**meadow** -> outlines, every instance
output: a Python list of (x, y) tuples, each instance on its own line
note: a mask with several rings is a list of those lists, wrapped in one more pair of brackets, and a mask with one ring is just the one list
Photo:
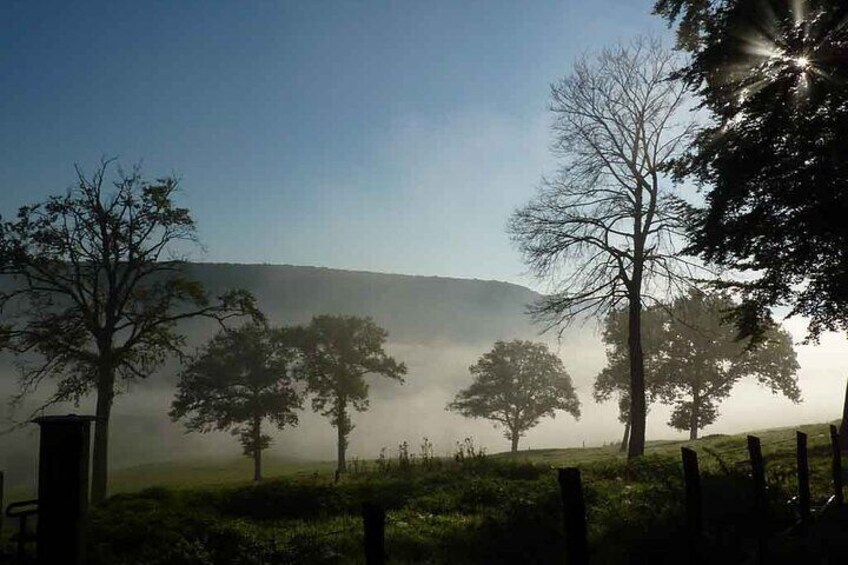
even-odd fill
[[(349, 463), (349, 472), (335, 483), (331, 464), (270, 463), (267, 475), (277, 475), (255, 484), (237, 478), (250, 476), (246, 463), (207, 467), (188, 465), (152, 465), (115, 473), (116, 494), (92, 512), (88, 553), (93, 564), (194, 564), (363, 563), (361, 505), (368, 501), (386, 508), (386, 551), (390, 563), (562, 563), (564, 552), (561, 503), (555, 468), (576, 465), (582, 470), (592, 563), (680, 563), (687, 549), (680, 447), (688, 445), (698, 451), (702, 473), (706, 533), (701, 552), (704, 562), (740, 563), (752, 558), (758, 523), (751, 518), (752, 494), (744, 435), (710, 436), (693, 442), (652, 442), (645, 457), (628, 466), (615, 447), (532, 450), (511, 454), (485, 454), (469, 440), (457, 445), (452, 457), (435, 457), (427, 443), (392, 450), (393, 456)], [(826, 424), (751, 432), (761, 438), (768, 480), (770, 544), (775, 555), (792, 559), (802, 549), (808, 557), (832, 544), (826, 534), (828, 519), (820, 520), (807, 537), (784, 534), (795, 521), (795, 429), (808, 433), (813, 508), (821, 508), (832, 492), (830, 446)]]

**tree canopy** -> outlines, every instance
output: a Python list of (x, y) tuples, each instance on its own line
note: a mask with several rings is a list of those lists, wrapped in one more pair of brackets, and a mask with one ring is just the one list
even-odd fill
[(185, 276), (181, 252), (196, 241), (195, 224), (188, 210), (173, 203), (179, 182), (171, 177), (147, 181), (137, 167), (127, 172), (119, 170), (110, 190), (106, 175), (111, 162), (106, 160), (90, 177), (77, 168), (77, 184), (62, 195), (52, 196), (45, 201), (21, 207), (14, 219), (0, 222), (0, 275), (10, 279), (0, 292), (0, 345), (19, 355), (21, 370), (21, 397), (49, 378), (57, 379), (57, 387), (47, 404), (79, 400), (93, 391), (97, 396), (91, 497), (96, 503), (106, 497), (108, 464), (108, 425), (117, 383), (147, 378), (170, 354), (180, 354), (185, 340), (176, 328), (179, 321), (199, 316), (221, 320), (250, 313), (258, 317), (251, 294), (240, 290), (229, 291), (215, 300), (208, 296), (200, 283)]
[(695, 439), (700, 429), (712, 423), (718, 418), (718, 403), (730, 396), (735, 385), (743, 378), (753, 378), (774, 393), (780, 393), (795, 402), (800, 402), (800, 391), (797, 385), (796, 373), (799, 367), (791, 336), (774, 323), (763, 329), (762, 337), (752, 344), (750, 339), (738, 340), (736, 329), (727, 319), (727, 315), (736, 305), (727, 295), (693, 291), (687, 296), (675, 300), (662, 327), (655, 377), (659, 398), (674, 408), (669, 424), (673, 428), (689, 431), (691, 439)]
[(690, 213), (690, 250), (709, 262), (746, 275), (742, 281), (725, 282), (743, 298), (735, 313), (743, 335), (758, 334), (768, 323), (770, 306), (788, 305), (790, 314), (809, 318), (809, 336), (815, 340), (823, 331), (848, 330), (848, 224), (844, 221), (848, 205), (848, 67), (845, 63), (848, 52), (848, 3), (817, 0), (794, 2), (771, 0), (662, 0), (656, 4), (657, 12), (679, 25), (680, 44), (691, 52), (691, 62), (678, 74), (699, 97), (713, 120), (697, 137), (687, 158), (677, 163), (676, 174), (696, 180), (703, 188), (707, 205)]
[(580, 404), (569, 376), (558, 356), (549, 351), (545, 344), (519, 340), (509, 342), (499, 341), (469, 369), (474, 379), (469, 387), (459, 392), (447, 408), (470, 418), (485, 418), (503, 426), (506, 438), (510, 440), (512, 452), (517, 452), (520, 437), (545, 417), (554, 417), (557, 410), (565, 411), (576, 418), (580, 417)]
[(272, 330), (262, 324), (251, 323), (238, 328), (219, 332), (199, 351), (180, 374), (176, 395), (170, 414), (173, 420), (184, 419), (186, 428), (194, 432), (229, 431), (239, 437), (245, 454), (254, 459), (254, 480), (261, 480), (261, 452), (271, 445), (271, 437), (261, 432), (263, 421), (268, 420), (279, 428), (297, 425), (298, 419), (295, 410), (301, 408), (302, 400), (295, 388), (292, 369), (297, 354), (286, 338), (286, 330)]
[(310, 324), (296, 331), (296, 342), (303, 356), (297, 373), (306, 383), (308, 392), (312, 395), (312, 409), (328, 418), (337, 430), (338, 468), (340, 472), (346, 471), (346, 455), (347, 439), (353, 428), (349, 412), (350, 407), (361, 413), (369, 408), (369, 387), (364, 377), (371, 374), (402, 382), (407, 370), (405, 364), (386, 354), (384, 347), (388, 332), (376, 324), (372, 319), (353, 316), (320, 315), (313, 318)]
[[(718, 405), (731, 394), (735, 385), (744, 378), (753, 378), (774, 393), (779, 393), (796, 402), (800, 401), (800, 391), (797, 385), (796, 373), (799, 366), (790, 335), (774, 323), (764, 329), (760, 339), (752, 343), (751, 338), (737, 340), (737, 329), (726, 317), (737, 305), (725, 294), (693, 291), (667, 305), (656, 305), (647, 310), (644, 320), (645, 332), (652, 337), (646, 340), (646, 384), (652, 398), (674, 407), (669, 426), (690, 432), (690, 438), (695, 439), (701, 429), (718, 419)], [(608, 349), (608, 365), (595, 380), (595, 397), (603, 401), (618, 393), (621, 407), (625, 408), (626, 379), (622, 377), (621, 356), (614, 353), (627, 346), (621, 331), (616, 331), (616, 316), (610, 316), (604, 336)]]

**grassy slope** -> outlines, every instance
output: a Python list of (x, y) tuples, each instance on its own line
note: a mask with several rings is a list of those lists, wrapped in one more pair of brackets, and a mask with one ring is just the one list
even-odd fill
[[(386, 542), (392, 563), (468, 563), (561, 562), (563, 552), (560, 498), (553, 467), (579, 465), (583, 473), (593, 563), (629, 563), (633, 555), (653, 564), (676, 563), (687, 549), (679, 448), (690, 444), (700, 453), (707, 532), (702, 548), (710, 563), (737, 563), (751, 558), (757, 534), (750, 512), (752, 504), (745, 435), (712, 436), (693, 442), (652, 442), (646, 456), (630, 467), (614, 447), (535, 450), (455, 461), (444, 460), (402, 467), (396, 459), (378, 466), (376, 461), (357, 464), (353, 472), (334, 485), (331, 464), (268, 460), (266, 476), (275, 477), (253, 486), (249, 460), (148, 465), (116, 471), (112, 490), (120, 493), (92, 513), (91, 548), (92, 564), (135, 565), (234, 563), (362, 563), (360, 504), (374, 501), (387, 509)], [(823, 540), (788, 538), (779, 534), (794, 520), (795, 462), (795, 427), (752, 432), (761, 438), (769, 483), (771, 546), (786, 558), (771, 563), (798, 562), (799, 556), (830, 550), (848, 522), (837, 522), (836, 534)], [(830, 450), (826, 424), (801, 427), (808, 434), (813, 501), (818, 508), (830, 494)]]
[[(253, 461), (245, 457), (235, 459), (221, 460), (194, 460), (170, 463), (154, 463), (114, 470), (110, 482), (111, 493), (128, 493), (155, 486), (174, 488), (193, 488), (201, 486), (235, 485), (249, 483), (253, 473)], [(309, 476), (315, 473), (323, 475), (331, 474), (335, 467), (333, 462), (295, 461), (271, 458), (267, 458), (263, 463), (263, 475), (268, 478), (296, 476)]]
[[(808, 434), (808, 447), (813, 454), (827, 449), (829, 445), (828, 424), (822, 424), (752, 431), (742, 434), (709, 436), (695, 441), (666, 441), (648, 442), (647, 454), (679, 458), (680, 447), (690, 446), (701, 452), (701, 468), (716, 468), (719, 464), (717, 458), (710, 455), (709, 451), (714, 452), (723, 463), (733, 466), (747, 463), (746, 436), (750, 434), (760, 437), (766, 460), (779, 465), (794, 465), (795, 432), (799, 430)], [(111, 488), (113, 493), (131, 492), (154, 486), (177, 488), (205, 486), (247, 484), (252, 476), (252, 462), (246, 457), (225, 460), (198, 460), (169, 463), (155, 463), (119, 469), (112, 473)], [(616, 446), (598, 447), (525, 450), (515, 454), (505, 453), (491, 454), (496, 459), (524, 461), (556, 467), (574, 466), (611, 460), (624, 460)], [(266, 478), (333, 474), (335, 462), (297, 461), (265, 458), (263, 472)]]

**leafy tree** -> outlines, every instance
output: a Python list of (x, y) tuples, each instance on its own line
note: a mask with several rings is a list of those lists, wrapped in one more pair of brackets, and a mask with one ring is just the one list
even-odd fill
[(176, 254), (188, 243), (196, 243), (195, 224), (188, 210), (173, 203), (178, 184), (175, 178), (146, 181), (137, 167), (127, 173), (119, 169), (112, 191), (103, 186), (110, 161), (105, 161), (89, 178), (77, 167), (77, 184), (65, 194), (20, 209), (15, 219), (0, 223), (0, 274), (11, 279), (0, 292), (0, 310), (4, 316), (0, 344), (21, 356), (21, 397), (50, 377), (58, 380), (57, 388), (47, 404), (79, 400), (93, 391), (97, 397), (93, 455), (92, 500), (102, 501), (107, 493), (109, 419), (118, 384), (146, 378), (171, 354), (179, 354), (185, 339), (175, 328), (179, 321), (200, 316), (222, 320), (249, 312), (256, 313), (251, 295), (241, 290), (230, 291), (213, 302), (199, 282), (189, 279), (182, 271), (184, 263)]
[(544, 180), (536, 198), (513, 214), (508, 228), (533, 273), (541, 280), (553, 281), (555, 290), (535, 306), (534, 315), (553, 327), (592, 315), (602, 316), (624, 304), (628, 310), (628, 342), (631, 433), (628, 450), (629, 459), (644, 454), (646, 400), (641, 321), (643, 304), (677, 291), (681, 278), (690, 275), (690, 265), (677, 255), (676, 237), (683, 229), (681, 213), (684, 206), (662, 174), (690, 137), (692, 124), (680, 121), (684, 102), (684, 86), (666, 79), (679, 66), (675, 55), (655, 41), (643, 38), (602, 51), (597, 57), (580, 59), (571, 75), (552, 86), (552, 110), (554, 114), (554, 148), (563, 163), (555, 177)]
[(387, 355), (383, 349), (388, 333), (369, 318), (350, 316), (321, 315), (314, 317), (309, 325), (299, 330), (297, 342), (303, 356), (298, 373), (307, 384), (307, 391), (313, 395), (312, 402), (313, 409), (329, 419), (337, 431), (338, 472), (346, 471), (346, 449), (349, 435), (353, 428), (349, 414), (349, 408), (362, 412), (369, 408), (368, 394), (369, 388), (364, 378), (371, 373), (401, 382), (407, 370), (404, 364)]
[(468, 417), (489, 419), (503, 426), (506, 438), (511, 441), (511, 452), (517, 452), (519, 440), (528, 430), (536, 426), (542, 417), (555, 417), (555, 410), (564, 410), (576, 418), (580, 416), (579, 402), (569, 376), (559, 358), (548, 350), (546, 344), (516, 340), (508, 342), (499, 341), (469, 369), (474, 379), (471, 385), (458, 393), (454, 401), (447, 408)]
[(718, 416), (718, 404), (730, 395), (735, 384), (743, 378), (754, 378), (775, 393), (781, 393), (794, 402), (800, 402), (800, 391), (797, 385), (796, 372), (799, 367), (790, 335), (775, 324), (764, 329), (761, 338), (750, 348), (750, 339), (738, 340), (734, 326), (726, 318), (726, 313), (736, 306), (727, 295), (695, 291), (674, 301), (662, 327), (656, 365), (656, 377), (658, 393), (663, 402), (675, 407), (668, 425), (676, 429), (689, 431), (691, 439), (696, 439), (699, 430), (715, 421)]
[(679, 22), (679, 43), (691, 52), (691, 62), (678, 74), (700, 98), (713, 121), (699, 133), (688, 157), (678, 163), (677, 173), (695, 180), (704, 187), (706, 206), (691, 213), (691, 251), (724, 268), (746, 273), (744, 280), (724, 284), (740, 293), (742, 300), (734, 312), (743, 335), (758, 335), (769, 323), (768, 308), (778, 305), (789, 306), (789, 315), (807, 316), (809, 338), (816, 339), (823, 331), (848, 330), (848, 224), (844, 221), (848, 202), (848, 90), (844, 87), (848, 78), (848, 26), (848, 3), (819, 0), (793, 2), (772, 0), (660, 0), (654, 9), (672, 22)]
[(172, 404), (170, 415), (173, 420), (184, 419), (188, 431), (203, 432), (229, 430), (240, 439), (245, 455), (254, 458), (254, 481), (261, 480), (262, 451), (270, 446), (271, 438), (262, 432), (262, 422), (268, 419), (279, 428), (297, 425), (298, 418), (294, 410), (301, 408), (301, 399), (294, 387), (292, 375), (296, 351), (287, 343), (283, 330), (274, 331), (261, 324), (251, 323), (234, 330), (223, 330), (213, 337), (180, 374), (176, 397)]
[[(673, 428), (689, 431), (691, 440), (697, 438), (698, 431), (717, 420), (719, 403), (729, 396), (737, 382), (744, 378), (754, 378), (775, 393), (781, 393), (795, 402), (801, 401), (795, 375), (798, 365), (791, 338), (784, 330), (773, 324), (765, 330), (761, 339), (751, 344), (751, 338), (737, 340), (736, 328), (725, 316), (737, 305), (726, 295), (718, 293), (710, 294), (694, 290), (669, 305), (656, 305), (646, 310), (643, 320), (645, 334), (651, 338), (645, 341), (646, 381), (651, 399), (672, 405), (674, 409), (669, 424)], [(605, 400), (618, 393), (621, 410), (626, 410), (627, 404), (623, 364), (627, 359), (619, 352), (626, 347), (626, 337), (620, 328), (623, 314), (608, 318), (604, 339), (607, 344), (608, 365), (595, 380), (595, 399)]]
[[(619, 407), (619, 421), (625, 426), (623, 439), (620, 448), (621, 452), (626, 451), (630, 433), (630, 378), (628, 340), (628, 312), (623, 309), (611, 311), (606, 319), (602, 338), (606, 346), (607, 365), (596, 377), (593, 387), (593, 396), (596, 402), (605, 402), (616, 396)], [(642, 317), (642, 336), (645, 373), (646, 407), (655, 401), (657, 392), (655, 373), (656, 354), (660, 338), (661, 323), (656, 318), (662, 315), (661, 309), (652, 307), (644, 310)]]

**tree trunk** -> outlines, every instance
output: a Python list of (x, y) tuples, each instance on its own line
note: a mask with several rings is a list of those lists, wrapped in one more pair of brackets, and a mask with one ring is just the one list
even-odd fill
[(337, 449), (337, 470), (341, 473), (346, 472), (346, 439), (343, 425), (340, 424), (337, 428), (338, 435), (337, 442), (338, 440)]
[(692, 408), (690, 416), (690, 440), (695, 440), (698, 438), (699, 422), (700, 400), (700, 392), (696, 389), (693, 395), (693, 399)]
[(262, 461), (261, 436), (261, 419), (254, 418), (253, 427), (253, 434), (254, 448), (253, 452), (254, 472), (254, 481), (261, 481), (262, 479), (261, 467)]
[[(631, 292), (629, 303), (629, 317), (628, 324), (629, 330), (628, 343), (630, 367), (630, 397), (631, 401), (630, 418), (631, 427), (628, 448), (628, 460), (644, 455), (646, 426), (646, 406), (644, 364), (641, 335), (641, 298), (640, 286)], [(638, 276), (634, 273), (634, 279)]]
[(519, 439), (519, 435), (517, 432), (513, 431), (512, 433), (511, 431), (511, 453), (517, 453), (518, 449)]
[(338, 411), (336, 418), (337, 422), (337, 472), (342, 473), (346, 472), (346, 453), (348, 429), (347, 428), (346, 402), (339, 401), (337, 409)]
[(848, 451), (848, 383), (846, 383), (846, 388), (843, 409), (843, 414), (838, 437), (841, 450), (844, 452)]
[(108, 489), (108, 462), (109, 422), (111, 409), (114, 397), (114, 371), (110, 364), (102, 364), (99, 370), (97, 389), (96, 414), (92, 466), (91, 500), (94, 505), (106, 500)]
[(630, 423), (629, 418), (625, 425), (623, 438), (618, 452), (623, 453), (627, 451), (629, 441), (630, 433)]

